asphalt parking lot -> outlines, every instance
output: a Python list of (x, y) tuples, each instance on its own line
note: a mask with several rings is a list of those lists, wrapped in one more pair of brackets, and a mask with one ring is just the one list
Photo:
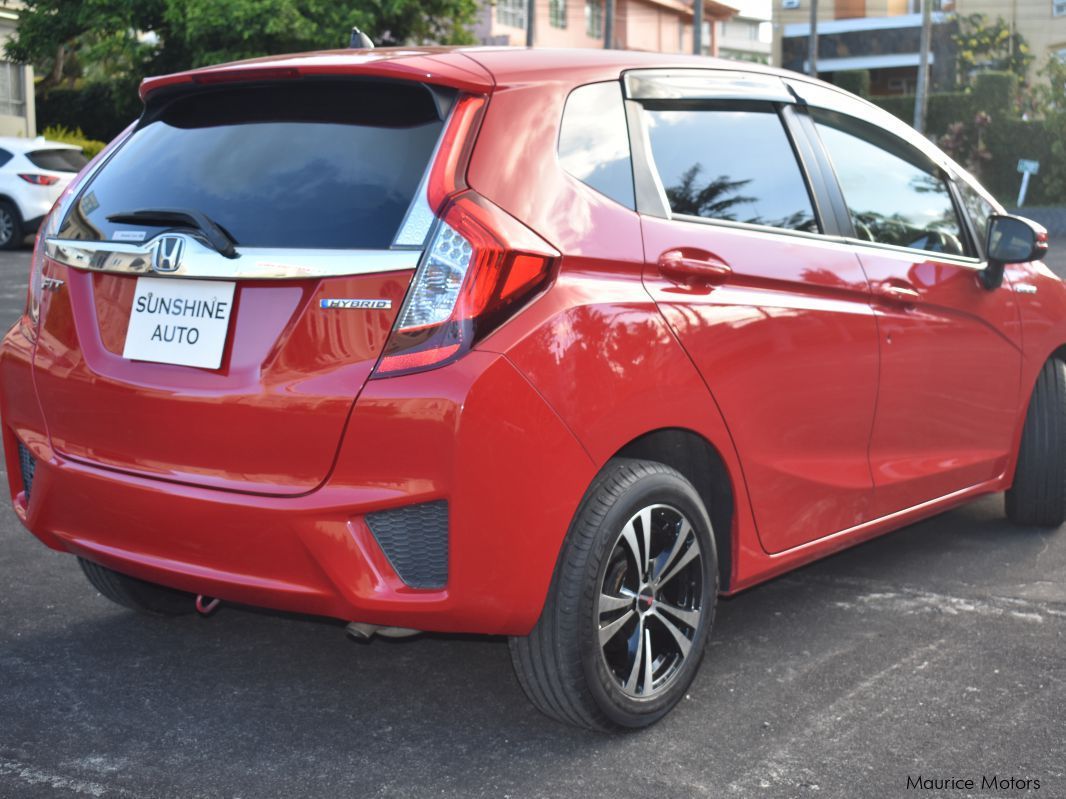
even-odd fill
[[(0, 797), (403, 797), (725, 797), (1066, 796), (1066, 533), (1014, 528), (1004, 520), (998, 495), (915, 525), (722, 602), (707, 659), (685, 703), (649, 732), (611, 737), (566, 728), (537, 715), (513, 678), (505, 640), (441, 636), (361, 644), (344, 638), (343, 625), (226, 607), (211, 618), (146, 619), (112, 605), (89, 588), (73, 558), (50, 551), (26, 533), (6, 505), (0, 511)], [(0, 253), (0, 322), (5, 328), (17, 317), (24, 301), (29, 252)], [(945, 792), (907, 788), (915, 777), (975, 779), (977, 789)], [(1029, 789), (979, 787), (991, 777), (1029, 781)]]

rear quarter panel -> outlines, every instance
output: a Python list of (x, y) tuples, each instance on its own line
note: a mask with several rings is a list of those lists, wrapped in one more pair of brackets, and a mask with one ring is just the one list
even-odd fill
[(525, 223), (564, 254), (556, 280), (544, 294), (479, 345), (479, 349), (506, 354), (568, 426), (599, 469), (626, 444), (644, 434), (662, 428), (686, 428), (699, 434), (719, 451), (732, 478), (735, 506), (732, 562), (735, 570), (745, 550), (752, 556), (761, 556), (738, 461), (727, 427), (703, 381), (642, 284), (643, 248), (639, 215), (576, 180), (561, 168), (556, 154), (559, 124), (567, 95), (576, 86), (605, 79), (604, 74), (590, 74), (584, 78), (498, 86), (489, 103), (466, 179), (471, 187)]

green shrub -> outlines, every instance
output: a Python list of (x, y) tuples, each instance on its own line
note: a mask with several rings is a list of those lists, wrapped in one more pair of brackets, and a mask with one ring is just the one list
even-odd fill
[(87, 158), (92, 158), (106, 146), (106, 142), (90, 139), (86, 136), (80, 128), (74, 130), (61, 126), (54, 125), (45, 128), (42, 135), (48, 140), (79, 146)]
[(1040, 161), (1040, 173), (1032, 177), (1027, 194), (1026, 204), (1061, 204), (1066, 202), (1066, 187), (1059, 176), (1061, 169), (1056, 169), (1057, 161), (1053, 158), (1055, 145), (1061, 138), (1045, 120), (994, 119), (985, 134), (985, 142), (991, 158), (982, 166), (980, 177), (984, 185), (1005, 205), (1011, 206), (1015, 203), (1022, 176), (1017, 171), (1017, 161), (1022, 158)]
[(36, 114), (39, 128), (58, 126), (73, 130), (81, 129), (90, 140), (110, 141), (141, 113), (141, 105), (135, 84), (101, 83), (87, 83), (77, 88), (54, 88), (44, 92), (38, 92), (36, 99)]
[(864, 98), (869, 97), (870, 91), (870, 74), (868, 70), (846, 70), (834, 73), (832, 78), (835, 85), (845, 90)]
[(1015, 116), (1018, 100), (1018, 79), (1016, 75), (1010, 72), (987, 71), (976, 75), (972, 95), (973, 111), (983, 111), (993, 116)]
[[(974, 107), (973, 94), (961, 92), (930, 93), (926, 116), (926, 131), (929, 136), (938, 137), (946, 133), (952, 123), (965, 120), (970, 120), (978, 109)], [(870, 97), (869, 100), (909, 124), (913, 124), (915, 95)]]

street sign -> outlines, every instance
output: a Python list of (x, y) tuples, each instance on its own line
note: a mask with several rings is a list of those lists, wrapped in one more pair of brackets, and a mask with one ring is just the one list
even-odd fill
[(1039, 161), (1027, 159), (1019, 159), (1017, 169), (1022, 175), (1021, 184), (1016, 207), (1021, 208), (1024, 203), (1028, 188), (1031, 176), (1037, 174), (1039, 170)]

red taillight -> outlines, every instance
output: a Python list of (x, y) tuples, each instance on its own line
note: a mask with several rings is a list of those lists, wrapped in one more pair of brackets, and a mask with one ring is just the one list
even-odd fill
[(19, 173), (18, 176), (25, 181), (34, 185), (49, 186), (53, 185), (59, 182), (59, 178), (54, 176), (41, 174)]
[[(83, 183), (109, 156), (111, 152), (125, 141), (136, 126), (136, 122), (131, 124), (86, 164), (64, 189), (42, 221), (38, 231), (32, 256), (27, 297), (26, 313), (32, 324), (29, 335), (35, 336), (39, 318), (43, 287), (43, 272), (46, 240), (58, 233), (58, 229), (67, 208), (67, 204)], [(20, 175), (24, 180), (33, 176)], [(59, 178), (52, 178), (52, 183), (56, 182)]]
[(429, 205), (435, 213), (439, 213), (450, 197), (467, 188), (465, 170), (474, 141), (473, 133), (477, 130), (485, 104), (485, 98), (477, 95), (463, 95), (457, 101), (441, 139), (439, 149), (440, 155), (431, 168), (427, 189)]
[(559, 253), (525, 226), (499, 208), (473, 192), (467, 191), (454, 198), (441, 215), (374, 376), (392, 376), (443, 366), (464, 354), (474, 343), (512, 315), (547, 282)]

